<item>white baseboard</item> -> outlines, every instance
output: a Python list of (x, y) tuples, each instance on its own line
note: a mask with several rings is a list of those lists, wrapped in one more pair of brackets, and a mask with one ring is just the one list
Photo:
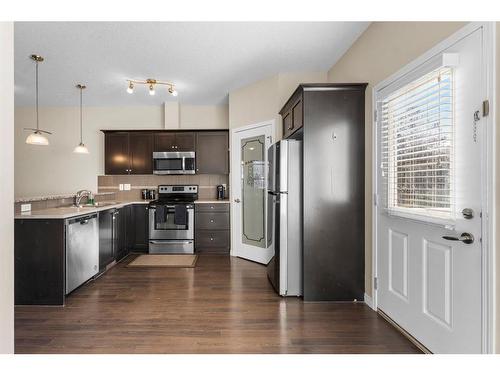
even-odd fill
[(374, 310), (372, 298), (365, 293), (364, 296), (364, 301), (366, 305), (370, 307), (370, 308)]

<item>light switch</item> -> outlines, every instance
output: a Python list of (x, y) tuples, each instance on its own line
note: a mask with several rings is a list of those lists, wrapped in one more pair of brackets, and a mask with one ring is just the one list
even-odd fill
[(128, 191), (131, 190), (131, 184), (124, 184), (124, 190)]
[(119, 184), (119, 190), (122, 191), (124, 190), (124, 184)]

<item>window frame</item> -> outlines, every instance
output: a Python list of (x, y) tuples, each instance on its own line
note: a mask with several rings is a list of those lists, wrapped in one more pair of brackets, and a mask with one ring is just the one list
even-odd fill
[[(383, 139), (381, 133), (383, 128), (382, 123), (382, 103), (389, 96), (402, 88), (444, 66), (443, 62), (446, 54), (438, 54), (419, 66), (415, 69), (400, 76), (392, 82), (377, 90), (374, 100), (376, 115), (375, 121), (378, 133), (376, 138)], [(442, 225), (446, 227), (454, 226), (456, 222), (455, 204), (456, 192), (453, 188), (453, 194), (450, 198), (450, 216), (429, 215), (429, 209), (421, 208), (389, 207), (389, 193), (387, 189), (383, 193), (385, 197), (377, 196), (377, 203), (384, 212), (390, 216), (400, 217), (424, 223)], [(454, 163), (451, 168), (451, 179), (450, 184), (455, 185)], [(383, 160), (380, 160), (377, 169), (384, 169)], [(454, 157), (453, 153), (455, 149), (455, 137), (453, 137), (452, 153), (451, 157)], [(385, 175), (384, 180), (389, 178)]]

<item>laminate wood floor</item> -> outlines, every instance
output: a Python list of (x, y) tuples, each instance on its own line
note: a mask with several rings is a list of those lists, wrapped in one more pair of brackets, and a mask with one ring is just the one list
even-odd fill
[(195, 268), (132, 268), (124, 266), (136, 256), (131, 255), (101, 277), (81, 287), (69, 296), (65, 307), (15, 307), (15, 349), (17, 353), (419, 353), (418, 349), (394, 328), (363, 303), (305, 303), (299, 298), (281, 298), (276, 295), (266, 277), (266, 268), (261, 265), (230, 256), (201, 255)]

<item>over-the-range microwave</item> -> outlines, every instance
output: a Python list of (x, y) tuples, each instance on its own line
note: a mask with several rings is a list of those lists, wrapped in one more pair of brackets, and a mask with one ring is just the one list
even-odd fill
[(153, 152), (153, 173), (161, 175), (164, 174), (195, 174), (195, 151), (191, 152)]

